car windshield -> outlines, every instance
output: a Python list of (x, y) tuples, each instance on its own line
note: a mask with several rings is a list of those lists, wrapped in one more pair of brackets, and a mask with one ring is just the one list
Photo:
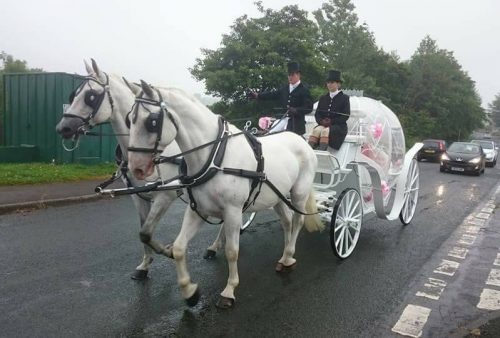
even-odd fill
[(476, 144), (481, 145), (483, 149), (493, 149), (494, 147), (493, 142), (491, 141), (476, 140), (472, 140), (469, 142)]
[(433, 147), (437, 148), (439, 147), (439, 143), (436, 141), (432, 141), (424, 140), (423, 143), (425, 147)]
[(480, 149), (478, 145), (466, 143), (454, 143), (450, 146), (449, 151), (451, 152), (462, 153), (471, 154), (475, 154), (479, 153)]
[(484, 149), (493, 149), (493, 146), (491, 142), (479, 142), (479, 143), (482, 147)]

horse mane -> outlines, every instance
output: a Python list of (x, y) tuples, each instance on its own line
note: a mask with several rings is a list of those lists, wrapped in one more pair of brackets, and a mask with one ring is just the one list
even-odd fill
[(195, 105), (203, 111), (213, 113), (211, 110), (192, 94), (189, 93), (184, 90), (177, 87), (155, 87), (163, 92), (161, 93), (167, 95), (166, 99), (165, 97), (167, 105), (172, 103), (172, 106), (180, 106), (185, 107), (186, 103), (190, 103)]

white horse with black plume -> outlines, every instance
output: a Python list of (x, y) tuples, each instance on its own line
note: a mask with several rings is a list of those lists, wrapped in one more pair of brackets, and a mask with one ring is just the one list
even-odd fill
[[(297, 263), (294, 257), (296, 241), (304, 221), (309, 230), (319, 230), (324, 226), (317, 216), (316, 204), (312, 187), (317, 161), (314, 151), (300, 136), (290, 132), (277, 133), (255, 139), (246, 135), (210, 110), (193, 97), (178, 89), (153, 88), (141, 80), (142, 93), (136, 98), (135, 106), (130, 116), (129, 168), (139, 180), (154, 173), (155, 154), (175, 140), (183, 153), (186, 166), (185, 176), (180, 179), (181, 184), (188, 189), (191, 202), (185, 213), (181, 230), (173, 245), (173, 254), (176, 264), (178, 280), (182, 295), (189, 305), (195, 305), (199, 298), (198, 285), (192, 282), (186, 266), (186, 247), (208, 216), (224, 219), (224, 230), (226, 238), (225, 252), (229, 267), (229, 279), (216, 305), (222, 307), (232, 307), (235, 297), (234, 291), (239, 283), (237, 264), (239, 252), (239, 231), (242, 220), (242, 210), (257, 211), (273, 207), (280, 217), (284, 232), (284, 251), (276, 266), (278, 272), (287, 271)], [(290, 201), (284, 197), (290, 195)]]
[[(131, 187), (139, 187), (145, 184), (144, 180), (138, 180), (127, 172), (129, 133), (126, 123), (126, 116), (134, 104), (135, 94), (140, 93), (140, 86), (128, 83), (124, 78), (101, 71), (93, 59), (91, 67), (86, 61), (85, 65), (88, 75), (70, 98), (71, 104), (56, 127), (57, 132), (67, 139), (73, 137), (78, 138), (81, 133), (85, 133), (93, 126), (109, 121), (116, 136), (122, 153), (122, 167), (119, 174), (125, 184)], [(146, 196), (142, 194), (131, 194), (131, 196), (139, 215), (141, 227), (140, 236), (141, 240), (144, 244), (144, 254), (143, 259), (132, 275), (133, 279), (146, 279), (153, 259), (153, 250), (157, 253), (171, 256), (169, 246), (159, 243), (153, 239), (153, 233), (156, 226), (171, 204), (179, 195), (179, 191), (170, 190), (150, 193)], [(163, 179), (178, 176), (179, 166), (173, 163), (164, 163), (159, 166), (159, 171)], [(218, 248), (222, 245), (223, 234), (221, 230), (217, 239), (207, 250), (207, 258), (212, 258)], [(181, 152), (174, 141), (164, 151), (161, 155), (168, 156)], [(159, 177), (156, 172), (146, 180), (155, 180)]]

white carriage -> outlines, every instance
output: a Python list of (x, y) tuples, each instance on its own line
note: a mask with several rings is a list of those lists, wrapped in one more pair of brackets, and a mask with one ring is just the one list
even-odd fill
[[(414, 215), (418, 199), (419, 185), (419, 171), (417, 162), (414, 157), (423, 144), (417, 143), (406, 152), (404, 135), (401, 125), (396, 115), (387, 107), (379, 101), (364, 97), (350, 97), (351, 114), (348, 120), (348, 133), (344, 142), (339, 150), (315, 151), (318, 159), (318, 167), (315, 179), (315, 186), (318, 209), (322, 220), (330, 226), (330, 236), (333, 253), (339, 258), (345, 259), (353, 252), (358, 240), (363, 220), (375, 215), (382, 219), (391, 220), (399, 218), (404, 225), (410, 223)], [(309, 132), (315, 124), (314, 116), (305, 116)]]

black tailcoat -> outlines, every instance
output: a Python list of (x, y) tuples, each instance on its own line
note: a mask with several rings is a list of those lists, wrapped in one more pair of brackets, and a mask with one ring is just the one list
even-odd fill
[(297, 113), (290, 118), (287, 129), (301, 135), (305, 134), (305, 115), (311, 112), (313, 108), (313, 101), (309, 91), (308, 87), (301, 82), (290, 94), (288, 84), (276, 90), (263, 92), (258, 95), (258, 98), (264, 100), (279, 100), (280, 107), (283, 107), (285, 113), (289, 107), (297, 108)]
[(333, 148), (339, 150), (347, 134), (347, 124), (346, 122), (350, 114), (350, 105), (349, 96), (341, 91), (331, 99), (329, 93), (328, 93), (320, 97), (316, 111), (315, 118), (318, 123), (321, 117), (329, 116), (332, 122), (331, 123), (329, 138), (329, 145)]

